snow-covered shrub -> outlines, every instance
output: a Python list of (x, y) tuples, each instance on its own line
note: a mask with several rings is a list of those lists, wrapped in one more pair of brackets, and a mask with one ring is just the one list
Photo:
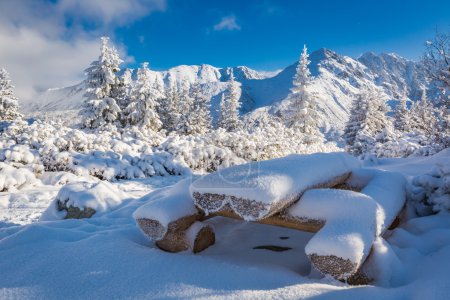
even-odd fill
[(33, 173), (29, 169), (25, 168), (16, 168), (12, 166), (2, 162), (0, 162), (0, 192), (13, 190), (21, 188), (28, 185), (32, 185), (37, 183), (37, 180)]
[(446, 163), (444, 164), (440, 164), (435, 166), (432, 171), (426, 174), (420, 175), (413, 178), (408, 190), (408, 195), (410, 199), (415, 205), (418, 215), (425, 215), (442, 211), (450, 211), (450, 163)]

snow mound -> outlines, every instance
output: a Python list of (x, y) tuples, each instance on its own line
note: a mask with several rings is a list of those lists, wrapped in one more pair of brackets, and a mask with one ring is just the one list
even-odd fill
[(106, 212), (115, 208), (121, 204), (125, 200), (129, 198), (129, 196), (114, 185), (108, 182), (102, 181), (96, 183), (86, 182), (71, 183), (62, 187), (55, 198), (45, 212), (41, 216), (40, 221), (45, 221), (58, 220), (66, 218), (74, 218), (70, 215), (72, 210), (77, 211), (83, 217), (83, 213), (90, 215)]
[[(341, 176), (348, 175), (359, 166), (358, 161), (353, 157), (345, 153), (317, 153), (310, 155), (290, 155), (283, 158), (251, 163), (235, 166), (214, 172), (195, 181), (190, 188), (191, 193), (195, 199), (195, 203), (207, 214), (218, 211), (228, 204), (237, 213), (244, 219), (249, 221), (263, 218), (274, 212), (274, 208), (280, 209), (297, 200), (303, 191)], [(210, 200), (218, 195), (221, 201), (215, 204)], [(206, 203), (201, 199), (204, 197), (210, 198)], [(252, 206), (249, 210), (240, 208)], [(242, 200), (250, 204), (241, 204)]]
[(145, 234), (155, 241), (162, 239), (166, 233), (169, 223), (177, 220), (183, 217), (198, 213), (198, 210), (195, 208), (193, 200), (190, 196), (189, 191), (189, 187), (191, 183), (191, 179), (187, 178), (170, 187), (165, 188), (149, 194), (140, 199), (140, 201), (147, 203), (140, 207), (133, 213), (133, 217), (135, 220), (146, 219), (158, 221), (161, 225), (156, 228), (162, 229), (154, 232), (146, 232)]
[(9, 191), (22, 188), (28, 185), (35, 185), (38, 181), (35, 176), (33, 172), (26, 168), (20, 168), (18, 169), (12, 166), (2, 162), (0, 162), (0, 190), (1, 192), (5, 191)]

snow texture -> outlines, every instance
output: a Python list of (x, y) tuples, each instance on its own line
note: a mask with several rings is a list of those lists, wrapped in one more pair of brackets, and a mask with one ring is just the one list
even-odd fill
[(206, 209), (206, 214), (220, 210), (227, 202), (239, 215), (240, 211), (236, 210), (232, 198), (245, 199), (250, 202), (259, 202), (258, 211), (240, 216), (246, 220), (257, 220), (266, 216), (271, 207), (280, 204), (287, 204), (296, 200), (304, 190), (318, 184), (323, 183), (351, 172), (358, 167), (358, 160), (345, 153), (318, 153), (310, 155), (290, 155), (283, 158), (245, 164), (223, 169), (205, 176), (197, 180), (191, 185), (190, 189), (192, 196), (196, 193), (202, 194), (225, 195), (225, 199), (220, 206), (210, 210)]

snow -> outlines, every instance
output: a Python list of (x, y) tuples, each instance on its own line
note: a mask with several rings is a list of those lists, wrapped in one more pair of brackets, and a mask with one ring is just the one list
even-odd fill
[(406, 181), (404, 175), (394, 172), (388, 172), (380, 170), (367, 169), (364, 168), (354, 171), (349, 179), (348, 183), (350, 186), (363, 188), (360, 192), (372, 198), (376, 202), (378, 207), (377, 212), (377, 229), (376, 234), (379, 235), (383, 233), (393, 222), (405, 203), (406, 195)]
[(279, 202), (286, 201), (290, 198), (296, 197), (307, 188), (318, 184), (323, 183), (350, 172), (358, 167), (358, 160), (345, 153), (317, 153), (310, 155), (290, 155), (284, 158), (238, 165), (209, 174), (193, 182), (190, 189), (192, 195), (196, 193), (204, 194), (208, 193), (222, 195), (226, 195), (228, 200), (215, 210), (205, 212), (208, 214), (220, 209), (225, 203), (230, 203), (233, 208), (231, 197), (241, 198), (262, 203), (265, 207), (256, 215), (241, 215), (246, 220), (254, 220), (264, 216), (271, 205), (275, 205)]
[(157, 220), (163, 227), (164, 231), (155, 232), (151, 237), (155, 240), (162, 239), (167, 231), (167, 228), (170, 222), (175, 221), (186, 216), (192, 215), (198, 212), (194, 205), (194, 202), (189, 193), (189, 187), (192, 181), (191, 181), (190, 177), (179, 182), (172, 187), (164, 188), (143, 197), (138, 201), (146, 203), (137, 209), (133, 214), (134, 220), (143, 219)]
[(43, 214), (40, 221), (46, 221), (62, 219), (66, 217), (67, 212), (58, 210), (59, 203), (63, 204), (67, 207), (75, 207), (81, 210), (88, 208), (95, 210), (95, 213), (93, 217), (97, 217), (97, 215), (113, 209), (120, 205), (125, 200), (129, 198), (129, 196), (110, 183), (103, 181), (98, 182), (80, 182), (65, 184), (60, 190), (57, 195), (48, 208)]
[[(131, 214), (147, 203), (145, 199), (131, 198), (115, 208), (90, 219), (74, 220), (57, 220), (49, 222), (36, 222), (35, 215), (46, 207), (61, 187), (45, 186), (26, 187), (14, 192), (4, 192), (0, 196), (0, 298), (55, 299), (68, 298), (199, 299), (203, 298), (226, 299), (409, 299), (447, 299), (450, 291), (448, 276), (450, 266), (450, 215), (445, 211), (429, 216), (408, 218), (397, 228), (384, 234), (384, 239), (377, 239), (365, 266), (372, 271), (371, 275), (375, 279), (370, 285), (355, 287), (322, 276), (312, 269), (304, 249), (314, 236), (307, 232), (222, 218), (209, 219), (206, 224), (214, 226), (217, 243), (203, 252), (196, 254), (184, 253), (172, 254), (161, 251), (140, 232)], [(434, 164), (449, 161), (448, 150), (427, 158), (417, 157), (397, 159), (381, 159), (366, 168), (399, 172), (407, 176), (415, 176), (431, 171)], [(141, 196), (155, 189), (163, 189), (185, 178), (178, 176), (170, 176), (116, 181), (110, 184), (132, 195)], [(273, 245), (293, 248), (282, 253), (253, 248), (262, 245)], [(368, 179), (372, 176), (370, 171), (364, 171)], [(361, 184), (370, 180), (364, 179)], [(33, 211), (30, 215), (26, 210)]]
[(361, 193), (350, 191), (330, 189), (313, 189), (305, 192), (299, 201), (288, 209), (288, 214), (297, 218), (302, 219), (318, 220), (325, 221), (325, 226), (317, 232), (306, 246), (305, 250), (308, 255), (314, 254), (326, 256), (332, 255), (346, 259), (356, 263), (362, 262), (368, 255), (375, 237), (377, 221), (377, 203), (370, 197)]
[(0, 162), (0, 191), (7, 191), (24, 188), (24, 186), (36, 184), (37, 182), (35, 175), (29, 169), (23, 168), (18, 169), (12, 166), (2, 162)]

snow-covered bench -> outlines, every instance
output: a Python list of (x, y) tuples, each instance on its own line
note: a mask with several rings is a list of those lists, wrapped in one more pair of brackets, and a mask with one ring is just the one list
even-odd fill
[[(357, 272), (369, 254), (375, 238), (383, 233), (394, 220), (403, 206), (405, 197), (403, 176), (398, 174), (373, 170), (358, 169), (358, 162), (352, 157), (342, 153), (333, 154), (295, 155), (286, 158), (232, 167), (203, 177), (195, 181), (189, 187), (189, 180), (185, 180), (172, 187), (148, 195), (147, 204), (141, 206), (133, 215), (142, 231), (155, 242), (157, 246), (166, 251), (177, 252), (191, 249), (196, 253), (213, 244), (215, 240), (214, 233), (211, 227), (201, 222), (216, 215), (318, 233), (307, 243), (305, 251), (314, 266), (324, 274), (330, 275), (340, 280), (346, 280)], [(361, 192), (330, 188), (346, 186)]]

